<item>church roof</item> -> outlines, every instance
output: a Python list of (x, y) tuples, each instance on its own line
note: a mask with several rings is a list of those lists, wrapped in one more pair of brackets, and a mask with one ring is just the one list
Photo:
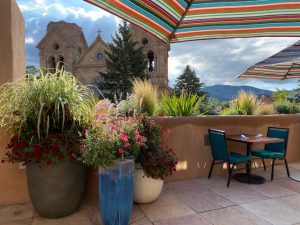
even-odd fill
[(47, 42), (48, 37), (50, 32), (53, 31), (60, 35), (70, 46), (75, 47), (76, 47), (76, 44), (79, 38), (83, 38), (82, 39), (84, 43), (85, 47), (88, 47), (87, 43), (81, 28), (77, 25), (74, 23), (69, 23), (62, 21), (58, 22), (50, 22), (47, 27), (47, 33), (37, 46), (38, 49), (41, 49)]
[(77, 65), (80, 64), (85, 57), (85, 56), (89, 54), (89, 52), (93, 49), (95, 45), (99, 42), (106, 48), (108, 48), (107, 44), (102, 38), (100, 35), (97, 35), (97, 36), (91, 45), (90, 45), (85, 53), (86, 54), (83, 54), (77, 63)]

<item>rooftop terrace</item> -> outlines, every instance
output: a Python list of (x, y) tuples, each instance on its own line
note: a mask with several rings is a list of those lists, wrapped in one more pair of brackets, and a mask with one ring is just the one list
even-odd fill
[[(273, 182), (270, 181), (270, 168), (265, 172), (261, 168), (253, 170), (255, 173), (264, 176), (268, 181), (262, 185), (253, 185), (243, 184), (233, 180), (229, 188), (226, 187), (227, 176), (213, 176), (211, 179), (205, 178), (173, 182), (169, 182), (164, 186), (164, 190), (159, 199), (150, 204), (135, 205), (131, 223), (133, 225), (212, 225), (268, 225), (272, 224), (277, 225), (293, 225), (300, 224), (300, 182), (287, 178), (286, 174), (285, 167), (280, 165), (275, 167), (275, 178)], [(0, 206), (0, 225), (68, 225), (72, 224), (89, 225), (101, 224), (99, 216), (97, 199), (86, 199), (81, 208), (73, 215), (56, 220), (52, 220), (40, 218), (34, 211), (31, 204)], [(293, 178), (300, 178), (300, 162), (290, 164), (291, 174)]]

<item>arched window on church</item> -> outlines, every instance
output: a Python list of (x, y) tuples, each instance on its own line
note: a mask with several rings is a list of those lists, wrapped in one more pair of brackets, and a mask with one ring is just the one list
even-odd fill
[(64, 57), (61, 55), (59, 55), (57, 59), (58, 70), (59, 69), (60, 70), (64, 68)]
[(51, 55), (51, 56), (48, 57), (47, 64), (47, 68), (48, 72), (52, 73), (55, 72), (56, 66), (56, 62), (55, 57)]
[(155, 69), (155, 59), (153, 51), (149, 51), (147, 55), (148, 65), (148, 70), (149, 72), (153, 72)]

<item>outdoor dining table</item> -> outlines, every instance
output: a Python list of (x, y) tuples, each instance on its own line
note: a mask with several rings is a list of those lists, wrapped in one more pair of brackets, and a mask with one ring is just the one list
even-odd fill
[[(253, 144), (264, 144), (275, 143), (284, 142), (284, 139), (277, 138), (263, 137), (258, 138), (254, 137), (257, 135), (243, 134), (248, 138), (246, 139), (241, 137), (241, 134), (237, 135), (227, 135), (227, 140), (229, 141), (238, 142), (246, 144), (247, 148), (247, 155), (251, 157), (251, 151)], [(246, 169), (246, 173), (236, 173), (233, 177), (234, 179), (239, 181), (241, 182), (248, 183), (249, 181), (248, 176), (249, 170), (248, 166)], [(251, 173), (251, 184), (261, 184), (265, 182), (265, 178), (261, 176), (257, 175)]]

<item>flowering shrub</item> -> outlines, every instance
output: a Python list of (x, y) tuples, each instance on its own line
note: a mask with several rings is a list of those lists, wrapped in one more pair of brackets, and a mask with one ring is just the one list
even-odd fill
[(138, 129), (139, 125), (137, 118), (117, 117), (104, 118), (106, 119), (98, 120), (94, 127), (89, 130), (86, 138), (83, 142), (85, 149), (83, 156), (83, 162), (90, 166), (94, 166), (109, 167), (113, 165), (115, 161), (123, 158), (132, 157), (136, 157), (140, 148), (145, 145), (146, 140), (147, 141), (146, 137), (142, 136)]
[(38, 140), (37, 135), (32, 132), (26, 133), (23, 132), (19, 138), (18, 135), (14, 135), (11, 139), (10, 143), (6, 147), (7, 151), (3, 159), (2, 158), (2, 163), (7, 162), (13, 163), (18, 162), (23, 162), (23, 165), (33, 162), (39, 164), (45, 164), (49, 165), (57, 162), (61, 160), (75, 160), (80, 157), (81, 152), (80, 151), (79, 140), (83, 138), (82, 133), (74, 132), (66, 132), (62, 134), (49, 134), (47, 139), (44, 139), (40, 141)]
[(0, 88), (0, 127), (7, 129), (14, 134), (7, 148), (7, 152), (1, 162), (12, 162), (20, 161), (26, 164), (33, 162), (40, 164), (49, 164), (61, 160), (74, 159), (80, 156), (80, 141), (83, 137), (80, 134), (83, 129), (89, 127), (94, 117), (95, 95), (89, 88), (79, 83), (71, 73), (58, 69), (51, 73), (44, 74), (41, 70), (40, 76), (28, 76), (25, 78), (1, 85)]
[(136, 161), (142, 168), (147, 175), (147, 176), (151, 177), (155, 179), (163, 179), (168, 176), (172, 174), (176, 169), (177, 159), (172, 149), (170, 149), (164, 144), (166, 136), (168, 135), (169, 131), (163, 135), (161, 132), (161, 128), (160, 124), (156, 120), (148, 118), (146, 115), (142, 115), (140, 119), (140, 127), (139, 129), (141, 134), (147, 138), (146, 146), (142, 147), (137, 156)]

